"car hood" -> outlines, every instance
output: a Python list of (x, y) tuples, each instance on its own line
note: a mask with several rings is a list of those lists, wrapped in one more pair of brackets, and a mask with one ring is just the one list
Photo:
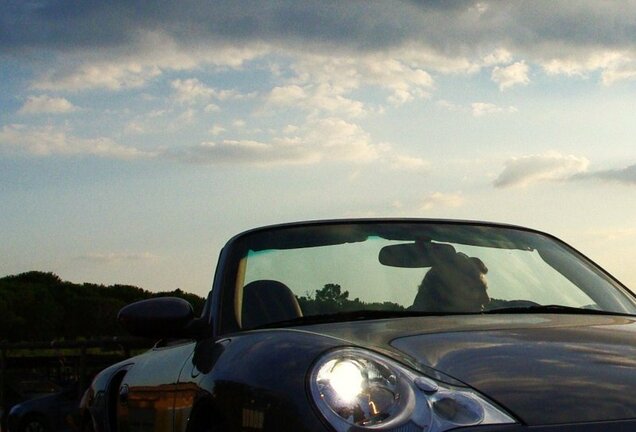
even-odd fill
[(311, 326), (307, 330), (339, 338), (349, 343), (381, 351), (425, 373), (446, 381), (454, 379), (474, 388), (508, 410), (523, 422), (530, 425), (539, 425), (636, 418), (636, 320), (627, 317), (587, 315), (520, 314), (405, 318)]

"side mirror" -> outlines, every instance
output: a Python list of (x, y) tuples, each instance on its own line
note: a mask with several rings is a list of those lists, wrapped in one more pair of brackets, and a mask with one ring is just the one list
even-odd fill
[(196, 321), (193, 309), (190, 303), (183, 299), (175, 297), (158, 297), (140, 301), (127, 305), (119, 311), (118, 320), (131, 335), (151, 338), (192, 337), (192, 330)]

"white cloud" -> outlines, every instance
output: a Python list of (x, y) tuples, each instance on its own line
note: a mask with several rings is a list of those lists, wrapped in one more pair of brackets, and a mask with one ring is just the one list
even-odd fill
[(97, 60), (93, 62), (80, 64), (73, 68), (62, 66), (41, 76), (33, 85), (35, 89), (59, 91), (70, 90), (84, 90), (98, 88), (103, 88), (111, 90), (117, 90), (142, 86), (149, 80), (162, 74), (160, 68), (150, 65), (145, 65), (133, 62), (122, 62), (115, 60), (111, 62)]
[(268, 100), (270, 104), (284, 106), (296, 104), (307, 99), (307, 95), (305, 91), (301, 86), (295, 85), (287, 85), (285, 86), (278, 86), (273, 88), (268, 96)]
[(490, 7), (489, 4), (483, 2), (479, 2), (474, 5), (474, 8), (479, 15), (482, 15), (488, 11)]
[(202, 164), (246, 164), (259, 166), (315, 163), (321, 159), (319, 153), (296, 142), (281, 140), (275, 140), (270, 143), (248, 140), (225, 140), (220, 142), (204, 142), (199, 145), (187, 148), (177, 152), (173, 152), (167, 156), (189, 163)]
[(197, 115), (197, 111), (191, 108), (189, 108), (184, 111), (177, 117), (175, 122), (173, 122), (173, 126), (177, 129), (194, 123)]
[(622, 64), (631, 62), (628, 56), (624, 53), (613, 51), (585, 51), (550, 59), (541, 63), (544, 70), (548, 75), (585, 76), (590, 72), (597, 70), (604, 70), (613, 69)]
[(361, 102), (353, 100), (343, 96), (343, 90), (338, 88), (333, 87), (328, 84), (320, 84), (318, 85), (310, 85), (303, 87), (296, 85), (277, 86), (272, 89), (267, 99), (268, 106), (277, 107), (292, 107), (295, 109), (301, 108), (311, 113), (323, 113), (332, 114), (339, 113), (347, 116), (356, 117), (366, 113), (364, 106)]
[(374, 85), (386, 88), (392, 92), (388, 100), (394, 105), (400, 105), (418, 98), (427, 98), (434, 86), (434, 81), (431, 75), (422, 68), (417, 66), (412, 66), (397, 58), (385, 59), (378, 58), (372, 59), (367, 60), (364, 71), (365, 81), (367, 80)]
[(182, 103), (187, 103), (191, 104), (200, 101), (206, 102), (216, 93), (213, 89), (204, 85), (196, 78), (182, 80), (178, 79), (171, 82), (171, 86), (174, 91), (174, 96), (176, 100)]
[(518, 112), (517, 108), (512, 106), (504, 107), (495, 104), (484, 102), (475, 102), (467, 106), (460, 105), (446, 100), (440, 100), (435, 103), (441, 109), (452, 112), (470, 113), (475, 117), (481, 117), (489, 115), (502, 114), (506, 113), (510, 114)]
[(331, 86), (324, 84), (316, 87), (315, 90), (311, 96), (307, 101), (307, 108), (311, 109), (313, 108), (328, 114), (332, 114), (340, 112), (347, 116), (356, 117), (366, 114), (366, 110), (363, 103), (359, 101), (353, 100), (335, 92)]
[[(351, 92), (364, 86), (379, 88), (388, 91), (387, 101), (394, 105), (400, 105), (418, 98), (427, 98), (434, 87), (434, 81), (430, 74), (414, 60), (415, 56), (409, 51), (396, 50), (384, 53), (362, 53), (341, 55), (332, 52), (326, 55), (313, 53), (294, 53), (295, 58), (291, 67), (295, 73), (291, 83), (284, 89), (286, 93), (273, 96), (287, 96), (287, 100), (294, 99), (304, 103), (306, 109), (311, 107), (328, 112), (342, 111), (350, 115), (360, 115), (369, 110), (361, 102), (348, 98)], [(406, 56), (411, 57), (410, 61), (403, 57)], [(274, 101), (281, 101), (277, 97)]]
[(267, 141), (245, 140), (238, 139), (206, 142), (176, 151), (167, 152), (164, 156), (190, 163), (213, 164), (235, 163), (262, 166), (298, 164), (313, 164), (321, 161), (363, 163), (375, 160), (383, 150), (382, 146), (371, 144), (369, 135), (357, 125), (340, 119), (329, 118), (325, 119), (312, 120), (297, 128), (286, 127), (284, 132), (274, 136)]
[(602, 85), (609, 86), (617, 82), (636, 79), (636, 52), (608, 50), (602, 51), (586, 51), (566, 57), (553, 59), (543, 62), (542, 66), (545, 72), (549, 75), (556, 75), (575, 76), (587, 78), (590, 73), (600, 71)]
[(471, 104), (471, 111), (473, 116), (478, 117), (489, 115), (504, 113), (514, 113), (518, 111), (515, 107), (501, 107), (491, 103), (476, 102)]
[(430, 170), (430, 163), (422, 158), (397, 154), (390, 158), (390, 167), (395, 170), (404, 171), (426, 173)]
[(12, 124), (3, 127), (0, 131), (0, 152), (12, 154), (23, 154), (37, 156), (66, 155), (64, 156), (87, 155), (117, 159), (131, 159), (151, 156), (151, 155), (134, 148), (121, 145), (106, 137), (90, 138), (81, 138), (70, 135), (64, 130), (48, 127), (30, 127), (22, 125)]
[(74, 105), (65, 98), (55, 97), (51, 97), (47, 95), (40, 95), (38, 96), (29, 96), (19, 111), (20, 114), (30, 114), (49, 113), (53, 114), (66, 113), (74, 111), (77, 109)]
[[(178, 6), (122, 4), (115, 8), (93, 4), (65, 17), (63, 29), (56, 14), (42, 14), (39, 9), (20, 4), (5, 14), (19, 14), (20, 20), (5, 18), (6, 33), (16, 35), (3, 48), (48, 53), (57, 60), (53, 65), (43, 62), (43, 72), (35, 87), (51, 89), (124, 88), (141, 85), (167, 71), (193, 70), (202, 67), (237, 69), (271, 52), (280, 58), (265, 66), (274, 74), (285, 75), (279, 68), (281, 56), (295, 58), (314, 56), (352, 60), (359, 65), (351, 69), (344, 63), (333, 69), (334, 74), (341, 71), (354, 73), (341, 75), (342, 81), (350, 80), (362, 84), (358, 72), (392, 92), (391, 98), (396, 104), (417, 96), (413, 91), (421, 80), (431, 81), (429, 73), (474, 73), (484, 66), (504, 65), (521, 56), (530, 64), (546, 64), (546, 70), (578, 73), (582, 69), (573, 63), (585, 64), (600, 53), (618, 53), (634, 57), (633, 21), (626, 2), (606, 2), (584, 1), (554, 5), (550, 2), (510, 2), (496, 7), (485, 2), (453, 2), (347, 3), (326, 6), (322, 3), (278, 2), (273, 5), (252, 5), (248, 8), (241, 2), (226, 4), (192, 2)], [(526, 82), (522, 75), (508, 67), (499, 68), (495, 78), (503, 89)], [(627, 70), (599, 63), (604, 82), (634, 77)], [(99, 32), (94, 31), (94, 22), (103, 22)], [(379, 67), (366, 71), (364, 63)], [(424, 94), (431, 89), (427, 83)]]
[(219, 101), (236, 100), (255, 97), (256, 93), (248, 94), (242, 94), (235, 90), (229, 90), (225, 89), (219, 90), (206, 85), (196, 78), (190, 78), (188, 79), (176, 79), (171, 82), (171, 86), (174, 92), (173, 96), (177, 102), (184, 104), (207, 103), (204, 110), (207, 112), (215, 112), (220, 110), (219, 106), (212, 103), (208, 103), (213, 98)]
[[(379, 58), (383, 57), (393, 59), (400, 64), (413, 70), (429, 71), (444, 74), (458, 74), (469, 75), (479, 72), (483, 62), (482, 59), (477, 59), (465, 54), (462, 50), (456, 50), (452, 52), (445, 50), (437, 50), (423, 42), (421, 38), (417, 38), (413, 41), (405, 42), (404, 45), (393, 48), (384, 52), (380, 52), (369, 58), (372, 62), (374, 57)], [(427, 77), (422, 75), (424, 86), (429, 87), (434, 86), (434, 81), (430, 75)]]
[(143, 86), (150, 80), (157, 78), (165, 71), (177, 71), (192, 70), (202, 66), (239, 68), (247, 61), (262, 55), (270, 51), (260, 42), (245, 44), (236, 44), (213, 41), (200, 45), (179, 41), (173, 35), (153, 30), (137, 30), (127, 46), (98, 49), (93, 52), (61, 52), (55, 64), (50, 64), (46, 71), (41, 74), (32, 85), (36, 89), (60, 91), (65, 90), (73, 91), (100, 88), (111, 90), (118, 90)]
[(505, 162), (504, 170), (500, 174), (494, 181), (495, 187), (524, 187), (536, 182), (551, 181), (559, 181), (568, 180), (579, 174), (584, 173), (588, 170), (589, 162), (587, 158), (570, 155), (563, 155), (558, 152), (549, 152), (538, 155), (532, 155), (512, 158)]
[(124, 130), (125, 133), (128, 134), (134, 135), (138, 134), (142, 134), (146, 132), (146, 130), (142, 124), (137, 121), (130, 121), (126, 126)]
[(283, 133), (288, 135), (297, 133), (300, 129), (299, 126), (290, 124), (287, 124), (283, 129)]
[(306, 127), (304, 135), (300, 138), (313, 148), (317, 147), (323, 149), (323, 157), (326, 160), (341, 161), (347, 161), (360, 163), (369, 162), (376, 159), (381, 151), (381, 146), (372, 145), (370, 135), (359, 126), (337, 118), (328, 118), (310, 122)]
[(511, 52), (504, 48), (501, 48), (494, 51), (487, 55), (483, 59), (483, 66), (492, 66), (511, 63), (513, 58)]
[(569, 55), (540, 62), (547, 75), (555, 75), (574, 76), (587, 79), (592, 72), (600, 72), (601, 82), (604, 86), (609, 86), (621, 81), (632, 80), (636, 79), (636, 49), (630, 50), (581, 50)]
[(215, 98), (220, 101), (233, 100), (237, 100), (248, 99), (253, 98), (257, 96), (257, 92), (246, 93), (248, 94), (242, 94), (235, 90), (221, 89), (223, 90), (215, 90)]
[(609, 181), (621, 183), (628, 185), (636, 185), (636, 164), (620, 169), (615, 169), (598, 171), (583, 173), (577, 176), (576, 179), (596, 179), (605, 181)]
[(223, 127), (219, 125), (214, 125), (209, 129), (209, 133), (215, 136), (217, 136), (223, 133), (224, 132), (226, 132), (226, 129)]
[(237, 119), (232, 122), (232, 126), (237, 129), (244, 129), (247, 123), (245, 120), (241, 119)]
[(169, 113), (167, 110), (161, 109), (156, 109), (158, 110), (153, 110), (148, 113), (147, 116), (149, 118), (157, 118), (162, 117)]
[(625, 64), (607, 69), (603, 71), (602, 76), (602, 83), (607, 86), (608, 86), (620, 81), (632, 80), (636, 79), (636, 62), (630, 62), (629, 64)]
[(492, 81), (493, 81), (499, 85), (499, 89), (502, 91), (517, 85), (527, 85), (530, 81), (528, 77), (529, 67), (525, 62), (517, 62), (509, 66), (503, 67), (496, 66), (493, 70), (491, 76)]
[(455, 112), (464, 111), (464, 107), (458, 104), (453, 103), (447, 100), (439, 100), (435, 103), (438, 107), (448, 111)]
[(448, 207), (455, 208), (460, 207), (464, 204), (465, 200), (461, 193), (446, 193), (436, 192), (429, 195), (422, 200), (421, 206), (421, 210), (428, 210), (439, 207)]

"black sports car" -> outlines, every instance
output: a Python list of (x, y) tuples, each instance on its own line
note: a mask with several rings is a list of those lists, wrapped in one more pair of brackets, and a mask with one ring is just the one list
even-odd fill
[(388, 431), (399, 432), (463, 430), (508, 432), (597, 431), (636, 431), (636, 298), (627, 288), (571, 247), (547, 234), (513, 226), (471, 222), (428, 220), (358, 220), (298, 223), (255, 229), (232, 238), (222, 250), (212, 289), (201, 317), (194, 317), (190, 304), (177, 298), (158, 298), (131, 304), (120, 311), (119, 320), (132, 334), (161, 339), (151, 351), (106, 369), (97, 376), (82, 401), (85, 425), (101, 431)]

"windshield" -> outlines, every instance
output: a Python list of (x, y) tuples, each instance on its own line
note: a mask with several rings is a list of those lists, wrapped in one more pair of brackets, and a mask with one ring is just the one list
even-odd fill
[(252, 328), (273, 323), (312, 317), (364, 311), (381, 311), (410, 314), (421, 313), (477, 313), (514, 308), (526, 308), (539, 305), (558, 305), (598, 311), (635, 314), (636, 308), (631, 296), (609, 277), (567, 246), (546, 236), (528, 231), (485, 225), (442, 223), (400, 223), (334, 224), (297, 226), (257, 232), (242, 238), (239, 244), (239, 262), (235, 279), (234, 311), (241, 328)]

